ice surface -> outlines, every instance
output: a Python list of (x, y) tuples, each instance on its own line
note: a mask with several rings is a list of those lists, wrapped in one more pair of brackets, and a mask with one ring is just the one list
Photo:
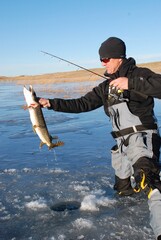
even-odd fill
[[(21, 85), (5, 84), (0, 83), (1, 101), (0, 110), (1, 114), (0, 125), (0, 134), (1, 132), (0, 144), (1, 148), (0, 153), (0, 224), (0, 239), (7, 240), (83, 240), (113, 240), (117, 239), (126, 240), (155, 240), (154, 235), (149, 224), (149, 215), (146, 197), (139, 194), (135, 197), (118, 198), (113, 191), (114, 175), (110, 162), (110, 149), (115, 143), (110, 134), (111, 128), (109, 120), (106, 117), (102, 108), (90, 113), (74, 114), (57, 113), (52, 111), (44, 110), (44, 113), (49, 130), (53, 136), (58, 135), (61, 140), (65, 142), (65, 146), (50, 151), (46, 148), (39, 149), (39, 140), (32, 130), (30, 123), (28, 112), (21, 108), (25, 103), (22, 91), (23, 87)], [(81, 208), (74, 211), (53, 212), (49, 207), (60, 201), (77, 201), (81, 203)], [(53, 96), (51, 92), (49, 97), (62, 97), (61, 93), (55, 92)], [(159, 121), (161, 121), (158, 108), (156, 111)], [(40, 89), (41, 97), (47, 94)], [(78, 92), (74, 92), (73, 96), (78, 95)], [(71, 88), (68, 93), (72, 93)]]

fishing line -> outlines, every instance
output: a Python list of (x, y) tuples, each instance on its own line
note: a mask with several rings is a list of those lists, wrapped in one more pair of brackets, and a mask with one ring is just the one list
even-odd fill
[(48, 55), (55, 58), (59, 59), (61, 61), (67, 62), (67, 63), (75, 66), (79, 68), (89, 72), (93, 74), (98, 76), (107, 80), (108, 79), (104, 76), (100, 74), (86, 68), (82, 66), (77, 64), (65, 59), (60, 57), (44, 51), (40, 51), (46, 55)]
[(53, 158), (54, 157), (55, 158), (51, 160), (54, 164), (54, 169), (56, 170), (59, 166), (59, 164), (57, 156), (55, 149), (52, 149), (54, 154)]

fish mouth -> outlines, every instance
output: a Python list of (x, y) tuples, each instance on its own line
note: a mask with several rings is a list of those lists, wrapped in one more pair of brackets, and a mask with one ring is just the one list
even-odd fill
[(29, 91), (32, 92), (33, 92), (33, 88), (31, 84), (29, 87)]
[(29, 93), (33, 95), (34, 96), (36, 96), (36, 94), (34, 90), (32, 85), (29, 85), (29, 86), (28, 90), (27, 88), (24, 84), (24, 93), (29, 94)]
[(33, 92), (33, 88), (32, 85), (29, 85), (29, 89), (27, 89), (27, 88), (24, 84), (24, 88), (26, 91)]

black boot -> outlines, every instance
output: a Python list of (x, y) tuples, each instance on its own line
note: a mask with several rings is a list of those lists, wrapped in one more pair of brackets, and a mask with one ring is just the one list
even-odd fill
[(129, 177), (125, 179), (121, 179), (117, 176), (115, 176), (115, 181), (114, 190), (116, 190), (120, 196), (129, 196), (133, 194), (134, 192), (133, 187), (132, 189), (131, 184), (130, 177)]
[(137, 169), (139, 170), (135, 171), (134, 176), (136, 184), (135, 191), (139, 192), (139, 191), (143, 190), (148, 196), (149, 199), (151, 194), (151, 193), (154, 189), (158, 189), (161, 193), (161, 183), (159, 175), (156, 174), (151, 171), (144, 170), (142, 169)]
[(148, 196), (149, 198), (150, 196), (150, 192), (151, 194), (152, 190), (157, 189), (161, 192), (161, 183), (159, 174), (160, 170), (157, 162), (152, 159), (145, 157), (143, 157), (139, 159), (138, 160), (133, 166), (134, 172), (134, 176), (136, 183), (135, 191), (139, 191), (144, 190)]

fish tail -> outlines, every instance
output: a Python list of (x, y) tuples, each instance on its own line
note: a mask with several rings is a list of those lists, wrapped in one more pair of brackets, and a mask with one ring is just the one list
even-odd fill
[(64, 144), (64, 142), (60, 141), (59, 141), (55, 143), (51, 143), (48, 149), (50, 150), (51, 149), (57, 147), (65, 145)]

